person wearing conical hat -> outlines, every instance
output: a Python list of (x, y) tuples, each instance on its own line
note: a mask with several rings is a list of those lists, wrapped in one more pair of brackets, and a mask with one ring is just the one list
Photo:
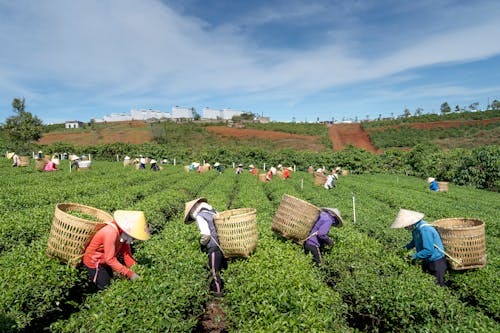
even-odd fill
[(447, 267), (446, 259), (444, 253), (444, 249), (440, 235), (434, 227), (423, 220), (425, 214), (418, 212), (404, 209), (400, 209), (396, 218), (390, 228), (404, 228), (408, 230), (412, 230), (412, 240), (403, 247), (408, 250), (415, 248), (416, 252), (408, 257), (413, 261), (418, 259), (422, 260), (422, 269), (436, 277), (436, 283), (441, 286), (445, 286), (445, 282), (444, 278)]
[(12, 158), (13, 162), (12, 167), (20, 167), (20, 159), (17, 153), (13, 152), (14, 153), (10, 153), (10, 154), (11, 157), (8, 158)]
[(140, 155), (139, 161), (139, 165), (138, 169), (145, 169), (146, 167), (146, 158), (142, 155)]
[(335, 170), (332, 170), (332, 173), (326, 177), (326, 180), (323, 186), (324, 188), (328, 190), (334, 187), (336, 187), (336, 183), (334, 182), (338, 179), (338, 175), (337, 175)]
[(72, 155), (70, 158), (71, 164), (70, 168), (73, 169), (73, 168), (77, 169), (79, 168), (80, 158), (78, 155)]
[(258, 171), (253, 164), (251, 164), (247, 167), (249, 168), (249, 173), (255, 175), (257, 175)]
[[(134, 281), (139, 278), (138, 274), (129, 268), (137, 263), (132, 254), (131, 247), (131, 243), (133, 239), (145, 241), (149, 239), (150, 235), (149, 229), (143, 211), (118, 210), (114, 212), (113, 221), (110, 221), (95, 234), (86, 248), (83, 258), (83, 262), (87, 269), (89, 277), (98, 290), (103, 290), (109, 285), (114, 272), (122, 275)], [(124, 265), (117, 258), (118, 254), (123, 256)]]
[(153, 171), (159, 171), (160, 169), (160, 167), (158, 165), (156, 160), (155, 159), (151, 159), (150, 164), (150, 169)]
[(216, 162), (215, 164), (214, 162), (214, 167), (219, 174), (220, 175), (222, 174), (223, 170), (223, 169), (222, 165), (218, 162)]
[(184, 218), (184, 224), (191, 224), (194, 220), (198, 227), (200, 234), (200, 241), (201, 249), (207, 253), (209, 267), (211, 276), (210, 289), (214, 296), (218, 297), (222, 296), (224, 286), (224, 282), (221, 277), (220, 273), (222, 269), (227, 267), (227, 262), (220, 247), (217, 232), (214, 221), (214, 216), (217, 212), (208, 202), (206, 198), (201, 197), (185, 203)]
[(244, 171), (243, 166), (244, 165), (240, 163), (240, 165), (239, 163), (236, 169), (235, 174), (242, 174)]
[(290, 178), (291, 174), (292, 173), (290, 172), (294, 170), (290, 167), (288, 167), (283, 170), (283, 179), (287, 179)]
[(428, 177), (427, 179), (427, 183), (429, 183), (429, 189), (432, 191), (439, 191), (439, 187), (437, 182), (435, 178), (431, 177)]
[(343, 221), (340, 212), (337, 208), (329, 208), (323, 207), (315, 223), (303, 245), (305, 254), (311, 253), (313, 256), (313, 261), (318, 267), (321, 263), (321, 248), (325, 246), (333, 246), (333, 240), (327, 235), (332, 226), (339, 227), (343, 226)]

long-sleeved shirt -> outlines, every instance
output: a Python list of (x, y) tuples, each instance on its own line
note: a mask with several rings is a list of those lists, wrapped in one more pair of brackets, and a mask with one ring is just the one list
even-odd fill
[(316, 246), (320, 246), (323, 244), (331, 244), (332, 240), (328, 237), (328, 233), (332, 225), (335, 221), (332, 215), (324, 211), (322, 211), (319, 216), (315, 224), (311, 230), (309, 234), (309, 238), (304, 242), (309, 245)]
[[(444, 257), (444, 248), (440, 237), (438, 233), (434, 227), (428, 224), (424, 220), (420, 220), (420, 221), (416, 223), (412, 232), (412, 240), (404, 247), (408, 250), (416, 247), (416, 253), (412, 255), (412, 259), (421, 259), (428, 262), (432, 262), (440, 259)], [(439, 250), (434, 247), (434, 243), (439, 248)]]
[(439, 189), (438, 184), (436, 180), (432, 181), (434, 182), (431, 182), (429, 189), (433, 191), (439, 191)]
[(210, 236), (210, 240), (206, 247), (208, 253), (212, 252), (218, 249), (220, 245), (214, 221), (214, 215), (216, 214), (215, 210), (209, 210), (203, 209), (196, 215), (196, 221), (201, 234)]
[[(116, 272), (130, 278), (134, 275), (134, 272), (127, 267), (133, 266), (136, 262), (132, 255), (130, 246), (127, 242), (122, 243), (120, 235), (121, 231), (115, 221), (113, 222), (103, 227), (96, 233), (87, 247), (83, 259), (84, 265), (90, 268), (96, 268), (101, 265), (108, 265)], [(125, 265), (124, 265), (118, 261), (117, 256), (119, 253), (123, 254)]]

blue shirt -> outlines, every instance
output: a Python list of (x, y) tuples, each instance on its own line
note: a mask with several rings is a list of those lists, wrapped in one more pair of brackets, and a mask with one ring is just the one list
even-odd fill
[[(405, 246), (408, 250), (416, 247), (416, 253), (412, 255), (412, 259), (421, 259), (427, 262), (433, 262), (440, 259), (444, 257), (444, 248), (440, 236), (434, 227), (428, 224), (423, 220), (421, 220), (415, 224), (412, 233), (412, 241)], [(434, 247), (434, 243), (438, 247), (441, 251)]]
[(434, 182), (431, 182), (429, 189), (433, 191), (439, 191), (439, 189), (438, 184), (436, 180), (432, 181)]

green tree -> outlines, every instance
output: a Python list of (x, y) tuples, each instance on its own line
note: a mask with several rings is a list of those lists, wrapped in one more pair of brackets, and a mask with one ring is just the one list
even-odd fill
[(446, 102), (445, 102), (441, 104), (440, 109), (442, 114), (447, 114), (451, 112), (451, 109), (448, 103)]
[(405, 108), (403, 113), (403, 117), (406, 118), (410, 117), (411, 115), (411, 113), (409, 109), (407, 108)]
[(494, 110), (500, 110), (500, 101), (499, 101), (495, 99), (491, 104), (491, 109)]
[(193, 119), (195, 120), (199, 120), (201, 119), (201, 115), (193, 108), (192, 112), (193, 114)]
[(479, 102), (476, 102), (472, 103), (469, 107), (470, 110), (473, 111), (477, 111), (479, 108)]
[(31, 142), (40, 139), (43, 128), (42, 120), (25, 110), (25, 99), (13, 98), (12, 104), (13, 112), (17, 114), (7, 118), (4, 127), (12, 147), (17, 150), (24, 150), (28, 149)]
[(456, 113), (460, 112), (460, 108), (459, 105), (456, 105), (454, 111), (454, 112), (458, 112)]
[(424, 108), (418, 107), (415, 111), (414, 115), (417, 116), (417, 117), (422, 115), (424, 110), (422, 109)]

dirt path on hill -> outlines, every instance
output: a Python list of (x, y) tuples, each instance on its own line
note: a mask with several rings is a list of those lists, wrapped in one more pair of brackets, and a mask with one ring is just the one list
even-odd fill
[(335, 124), (329, 127), (329, 136), (333, 146), (334, 151), (339, 151), (343, 149), (348, 145), (352, 145), (358, 148), (364, 149), (370, 152), (375, 153), (379, 152), (375, 147), (370, 140), (369, 134), (363, 129), (359, 123), (354, 123), (350, 124)]
[(463, 120), (447, 121), (431, 122), (413, 123), (409, 123), (397, 125), (384, 126), (380, 127), (367, 128), (368, 132), (382, 131), (389, 128), (401, 128), (399, 127), (409, 126), (413, 128), (421, 129), (440, 128), (438, 127), (444, 128), (457, 127), (465, 125), (485, 125), (500, 122), (500, 117), (495, 118), (479, 120)]

